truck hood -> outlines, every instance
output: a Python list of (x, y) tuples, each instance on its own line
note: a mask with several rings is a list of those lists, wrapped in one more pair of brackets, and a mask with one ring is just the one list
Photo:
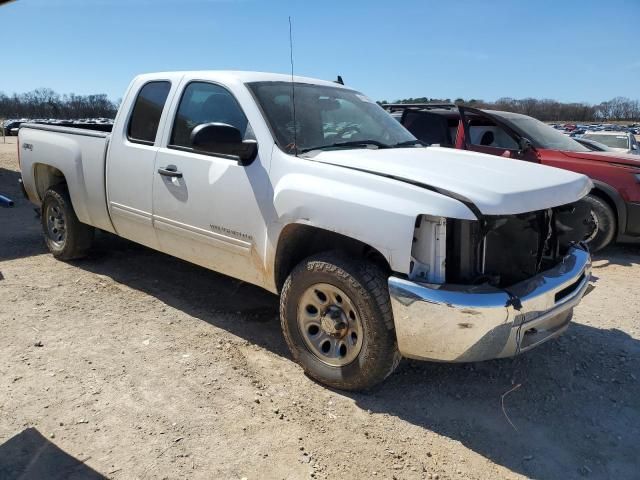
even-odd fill
[(588, 177), (568, 171), (532, 163), (478, 153), (439, 147), (416, 148), (411, 147), (390, 149), (360, 149), (323, 151), (309, 156), (312, 160), (393, 178), (410, 183), (418, 184), (472, 204), (484, 215), (509, 215), (545, 209), (574, 202), (586, 195), (593, 186)]

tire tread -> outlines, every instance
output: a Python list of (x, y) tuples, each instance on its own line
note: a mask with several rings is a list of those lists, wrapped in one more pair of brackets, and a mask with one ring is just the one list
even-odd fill
[(583, 199), (592, 206), (591, 207), (598, 217), (599, 225), (599, 231), (595, 237), (588, 243), (589, 247), (592, 252), (596, 252), (602, 250), (613, 241), (615, 236), (617, 223), (615, 213), (608, 203), (598, 196), (589, 194)]
[[(42, 215), (41, 219), (43, 232), (48, 249), (56, 259), (66, 261), (84, 257), (91, 246), (94, 235), (94, 228), (81, 222), (78, 218), (74, 210), (66, 185), (62, 184), (51, 186), (46, 192), (43, 198)], [(47, 234), (45, 211), (45, 205), (50, 197), (58, 202), (65, 212), (65, 219), (66, 237), (64, 245), (61, 249), (58, 249), (50, 243)]]

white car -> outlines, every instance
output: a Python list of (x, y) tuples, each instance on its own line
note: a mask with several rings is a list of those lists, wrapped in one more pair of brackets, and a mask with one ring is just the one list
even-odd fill
[(605, 145), (614, 151), (636, 155), (640, 155), (640, 147), (634, 135), (628, 132), (612, 131), (599, 131), (595, 132), (591, 131), (587, 131), (582, 137), (584, 139), (595, 141)]
[(95, 227), (261, 287), (281, 296), (281, 325), (292, 355), (310, 376), (337, 389), (366, 389), (388, 377), (402, 356), (426, 360), (465, 362), (512, 356), (530, 349), (565, 331), (590, 279), (590, 255), (579, 242), (583, 235), (567, 223), (582, 197), (593, 187), (587, 176), (536, 164), (471, 152), (425, 146), (380, 107), (360, 92), (332, 82), (267, 73), (202, 71), (148, 74), (135, 77), (124, 97), (111, 133), (59, 126), (27, 124), (19, 130), (19, 150), (23, 184), (28, 199), (41, 208), (44, 237), (51, 253), (62, 261), (77, 258), (89, 250)]

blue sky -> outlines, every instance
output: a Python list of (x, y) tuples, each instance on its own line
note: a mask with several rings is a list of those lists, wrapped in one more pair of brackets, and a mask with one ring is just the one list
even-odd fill
[(502, 96), (549, 98), (596, 103), (619, 95), (640, 99), (640, 0), (546, 0), (516, 1), (486, 0), (394, 1), (318, 0), (314, 1), (244, 0), (19, 0), (0, 8), (0, 27), (3, 49), (0, 71), (0, 90), (9, 93), (26, 91), (39, 87), (49, 87), (61, 93), (106, 93), (114, 99), (120, 98), (130, 79), (137, 73), (166, 70), (231, 69), (289, 72), (288, 15), (293, 16), (295, 74), (331, 79), (341, 74), (347, 84), (378, 100), (421, 96), (494, 100)]

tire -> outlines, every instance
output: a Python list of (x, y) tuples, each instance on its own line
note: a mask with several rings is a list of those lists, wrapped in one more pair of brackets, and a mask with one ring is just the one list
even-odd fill
[[(334, 252), (328, 252), (310, 257), (296, 266), (285, 282), (281, 295), (280, 304), (281, 324), (285, 339), (295, 361), (300, 364), (307, 375), (321, 383), (334, 388), (353, 391), (369, 389), (381, 382), (395, 370), (401, 358), (397, 345), (386, 277), (378, 267), (363, 260), (348, 259)], [(322, 292), (327, 301), (324, 306), (318, 292)], [(328, 341), (331, 347), (324, 351)]]
[(594, 225), (594, 232), (585, 240), (591, 252), (596, 252), (603, 249), (613, 241), (616, 231), (616, 218), (615, 213), (606, 201), (594, 195), (587, 195), (583, 200), (589, 204), (591, 208), (591, 213)]
[(80, 222), (73, 208), (67, 189), (65, 185), (55, 185), (46, 191), (43, 199), (41, 221), (43, 232), (48, 249), (57, 260), (71, 260), (85, 256), (92, 243), (94, 235), (94, 228)]

